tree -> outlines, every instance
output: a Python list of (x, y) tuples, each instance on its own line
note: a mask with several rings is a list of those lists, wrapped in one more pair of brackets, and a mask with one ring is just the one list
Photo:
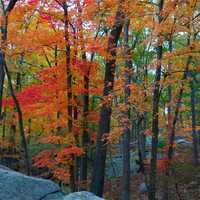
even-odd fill
[(194, 85), (194, 81), (192, 80), (190, 81), (191, 97), (191, 105), (192, 121), (192, 129), (193, 145), (193, 163), (196, 165), (198, 165), (199, 161), (198, 160), (198, 140), (196, 132), (196, 113), (195, 104), (196, 106), (195, 101), (195, 92), (196, 94), (195, 90), (196, 90)]
[[(159, 107), (160, 89), (161, 69), (162, 65), (162, 61), (163, 51), (161, 35), (159, 33), (158, 37), (157, 54), (157, 62), (155, 78), (154, 84), (153, 97), (152, 116), (152, 141), (151, 160), (151, 169), (150, 173), (149, 192), (149, 198), (150, 200), (154, 200), (156, 199), (155, 195), (156, 191), (156, 185), (157, 161), (157, 146), (158, 142), (159, 126)], [(158, 19), (158, 23), (161, 24), (163, 19), (162, 13), (164, 4), (164, 0), (160, 0), (158, 5), (159, 9)]]
[(18, 115), (18, 124), (20, 132), (21, 144), (20, 143), (22, 150), (22, 155), (24, 155), (26, 172), (29, 176), (30, 172), (30, 163), (28, 150), (25, 136), (23, 123), (23, 119), (21, 110), (20, 105), (16, 97), (12, 84), (11, 77), (9, 73), (6, 61), (7, 38), (8, 20), (8, 15), (14, 7), (17, 1), (18, 0), (10, 0), (6, 8), (3, 1), (1, 1), (2, 10), (3, 16), (0, 17), (2, 17), (1, 28), (2, 35), (1, 46), (0, 57), (1, 61), (0, 74), (2, 75), (0, 79), (1, 81), (1, 87), (0, 91), (1, 95), (0, 102), (0, 114), (1, 116), (2, 98), (3, 93), (4, 77), (6, 73), (8, 79), (8, 83), (11, 95), (15, 104)]
[(129, 123), (130, 117), (130, 109), (129, 105), (130, 89), (129, 87), (131, 82), (131, 75), (132, 65), (130, 49), (128, 45), (129, 39), (129, 20), (127, 19), (125, 20), (124, 29), (124, 50), (126, 71), (125, 71), (124, 96), (125, 94), (124, 101), (125, 105), (127, 105), (126, 112), (124, 113), (123, 120), (122, 146), (123, 150), (123, 168), (122, 185), (123, 189), (122, 190), (122, 200), (129, 200), (130, 198), (130, 121)]
[(14, 7), (17, 2), (17, 0), (9, 0), (7, 7), (4, 2), (5, 1), (1, 1), (1, 43), (0, 60), (0, 121), (2, 117), (2, 102), (3, 92), (4, 82), (5, 74), (3, 64), (4, 66), (5, 53), (7, 44), (7, 29), (8, 17), (9, 13), (13, 10)]
[(99, 130), (97, 135), (96, 148), (96, 152), (93, 173), (92, 175), (91, 192), (99, 196), (103, 196), (104, 178), (105, 169), (106, 151), (106, 140), (103, 141), (106, 133), (107, 135), (110, 131), (111, 103), (114, 81), (115, 66), (116, 58), (116, 51), (117, 45), (122, 29), (124, 21), (124, 14), (120, 7), (121, 3), (122, 2), (118, 3), (120, 4), (117, 12), (115, 18), (114, 24), (111, 31), (108, 39), (107, 52), (110, 58), (106, 59), (106, 65), (104, 82), (103, 97), (103, 104), (100, 111)]

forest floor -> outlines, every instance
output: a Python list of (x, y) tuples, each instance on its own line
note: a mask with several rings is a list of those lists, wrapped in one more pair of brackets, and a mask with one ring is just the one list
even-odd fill
[[(181, 183), (173, 182), (175, 183), (170, 183), (168, 196), (169, 195), (170, 196), (170, 200), (200, 200), (200, 183), (196, 181), (192, 181), (189, 183)], [(109, 181), (107, 181), (105, 185), (105, 196), (106, 200), (120, 200), (121, 198), (121, 183), (120, 178), (116, 178)], [(131, 200), (147, 200), (147, 194), (141, 197), (138, 191), (139, 186), (141, 183), (142, 176), (143, 175), (139, 174), (131, 177), (131, 185), (130, 189), (131, 195)], [(158, 186), (157, 199), (160, 200), (162, 199), (164, 192), (166, 189), (163, 182), (164, 182), (163, 176), (158, 176), (161, 178), (158, 182)]]
[[(157, 187), (157, 199), (162, 200), (163, 195), (166, 191), (166, 179), (168, 182), (169, 187), (168, 191), (169, 199), (172, 200), (200, 200), (200, 166), (194, 166), (191, 159), (192, 155), (191, 149), (180, 149), (177, 153), (177, 158), (174, 162), (170, 173), (170, 177), (167, 179), (164, 172), (158, 172)], [(105, 198), (109, 200), (120, 200), (121, 198), (122, 190), (121, 185), (122, 187), (121, 178), (117, 177), (106, 181), (105, 186)], [(144, 198), (139, 197), (139, 185), (144, 181), (143, 175), (140, 173), (132, 176), (131, 175), (130, 186), (131, 200), (147, 200), (147, 195), (142, 197)], [(147, 173), (148, 175), (148, 170)]]

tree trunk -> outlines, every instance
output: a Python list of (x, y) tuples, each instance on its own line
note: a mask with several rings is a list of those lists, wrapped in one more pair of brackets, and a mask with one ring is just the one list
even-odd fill
[[(157, 58), (157, 65), (155, 78), (154, 85), (155, 83), (153, 94), (153, 104), (152, 123), (152, 140), (151, 159), (150, 175), (149, 186), (149, 200), (155, 200), (156, 198), (156, 186), (157, 166), (157, 146), (158, 142), (159, 126), (159, 107), (160, 89), (161, 69), (162, 65), (161, 63), (163, 51), (162, 44), (160, 36), (158, 36)], [(164, 0), (160, 0), (159, 3), (159, 17), (158, 15), (159, 24), (161, 24), (162, 20), (161, 13), (163, 9)]]
[(2, 60), (4, 56), (2, 55), (2, 51), (0, 51), (0, 122), (3, 118), (2, 111), (2, 105), (3, 93), (4, 81), (5, 75), (3, 67), (3, 63)]
[[(178, 119), (179, 112), (181, 105), (182, 98), (184, 89), (184, 82), (187, 78), (188, 75), (189, 65), (191, 61), (192, 57), (190, 55), (187, 60), (187, 61), (184, 73), (183, 74), (182, 80), (180, 88), (178, 95), (178, 99), (177, 99), (173, 120), (171, 116), (169, 127), (169, 132), (170, 130), (169, 136), (169, 140), (168, 157), (168, 166), (166, 172), (166, 181), (168, 181), (170, 177), (170, 164), (173, 157), (174, 147), (175, 131), (176, 127), (176, 123)], [(167, 194), (166, 193), (163, 199), (166, 200), (170, 199), (169, 198), (169, 195)], [(190, 36), (188, 39), (188, 47), (190, 44)], [(168, 108), (168, 112), (170, 111), (171, 113), (171, 109)], [(165, 183), (165, 187), (168, 186), (169, 183), (167, 183), (167, 186)], [(194, 38), (195, 40), (195, 37)]]
[[(167, 111), (167, 122), (168, 124), (167, 123), (168, 130), (170, 133), (172, 126), (172, 114), (171, 109), (172, 93), (172, 88), (170, 84), (167, 89), (168, 95), (168, 100), (167, 104), (168, 102)], [(166, 177), (163, 182), (164, 182), (163, 191), (164, 189), (163, 193), (162, 200), (168, 200), (169, 198), (169, 169), (167, 169), (165, 175), (166, 173)], [(173, 47), (172, 38), (172, 36), (168, 42), (169, 52), (172, 53)], [(169, 79), (171, 75), (171, 69), (172, 65), (171, 61), (169, 61), (168, 65), (168, 69)]]
[(185, 71), (183, 76), (181, 85), (178, 95), (178, 101), (177, 99), (175, 110), (173, 119), (172, 124), (172, 126), (170, 132), (169, 145), (168, 154), (168, 158), (169, 162), (171, 161), (173, 156), (173, 152), (174, 148), (173, 149), (174, 143), (175, 133), (176, 123), (178, 119), (179, 111), (179, 110), (181, 106), (182, 97), (183, 95), (184, 85), (183, 81), (187, 79), (189, 65), (191, 61), (191, 56), (189, 56), (187, 62)]
[(128, 105), (127, 110), (124, 114), (123, 118), (125, 118), (127, 122), (123, 124), (122, 144), (122, 151), (123, 165), (122, 184), (122, 200), (129, 200), (130, 198), (130, 122), (129, 124), (130, 116), (130, 108), (129, 104), (130, 90), (129, 86), (131, 82), (131, 78), (130, 74), (132, 67), (131, 54), (130, 49), (128, 45), (129, 35), (129, 19), (126, 19), (124, 29), (124, 40), (125, 46), (124, 44), (125, 62), (126, 71), (125, 74), (125, 81), (124, 90), (125, 98), (124, 102), (127, 107)]
[[(3, 93), (4, 83), (5, 75), (4, 66), (5, 54), (7, 38), (7, 29), (8, 17), (4, 14), (2, 15), (1, 16), (1, 41), (0, 58), (0, 120), (1, 120), (3, 116), (2, 115), (2, 105)], [(4, 11), (1, 12), (4, 13)]]
[(4, 66), (5, 52), (7, 44), (6, 45), (7, 39), (7, 24), (8, 16), (9, 12), (13, 9), (17, 1), (18, 0), (10, 0), (8, 3), (7, 7), (5, 8), (4, 2), (2, 0), (1, 5), (1, 28), (0, 26), (1, 32), (1, 41), (0, 58), (0, 121), (1, 121), (3, 116), (2, 115), (2, 103), (3, 95), (4, 79), (5, 77)]
[[(87, 159), (87, 150), (89, 142), (88, 126), (88, 122), (87, 118), (89, 110), (89, 78), (90, 70), (88, 65), (87, 73), (84, 76), (84, 89), (83, 104), (84, 102), (83, 109), (83, 129), (82, 142), (82, 146), (84, 149), (84, 153), (81, 157), (81, 162), (80, 179), (81, 181), (86, 182), (87, 180), (87, 170), (88, 166)], [(86, 55), (84, 54), (82, 58), (86, 61)], [(84, 189), (85, 189), (85, 187), (81, 188)]]
[(65, 45), (66, 63), (67, 81), (67, 99), (68, 107), (67, 105), (68, 117), (68, 131), (71, 132), (72, 130), (72, 111), (73, 113), (72, 106), (72, 77), (70, 65), (71, 64), (70, 59), (70, 51), (69, 34), (68, 30), (69, 28), (68, 10), (68, 6), (65, 2), (63, 5), (64, 13), (64, 24), (65, 28), (64, 33), (65, 41)]
[[(15, 105), (17, 113), (18, 113), (18, 123), (20, 135), (20, 147), (22, 148), (23, 156), (24, 154), (26, 172), (29, 176), (31, 172), (31, 169), (29, 155), (24, 131), (23, 122), (23, 118), (22, 113), (19, 102), (18, 101), (15, 94), (14, 89), (12, 85), (11, 77), (7, 67), (7, 64), (5, 58), (5, 53), (7, 45), (7, 34), (8, 20), (8, 16), (9, 12), (13, 9), (17, 1), (18, 0), (10, 0), (6, 8), (5, 7), (3, 11), (2, 9), (1, 24), (2, 22), (1, 29), (2, 37), (0, 55), (0, 72), (1, 78), (0, 76), (0, 81), (2, 85), (0, 87), (0, 114), (1, 116), (2, 105), (3, 85), (4, 76), (7, 75), (8, 82), (8, 86)], [(3, 4), (2, 7), (4, 7)]]
[(11, 78), (7, 67), (6, 61), (4, 59), (4, 67), (5, 73), (7, 76), (9, 89), (15, 105), (17, 113), (18, 113), (18, 123), (20, 134), (20, 142), (22, 150), (24, 156), (25, 162), (26, 171), (27, 175), (30, 175), (31, 171), (31, 167), (29, 157), (28, 149), (25, 135), (23, 123), (23, 117), (19, 102), (18, 101), (14, 92), (14, 90), (12, 84)]
[(124, 15), (122, 11), (120, 10), (122, 6), (120, 6), (117, 12), (115, 17), (115, 21), (111, 31), (108, 39), (108, 43), (107, 52), (111, 57), (106, 60), (106, 67), (105, 71), (104, 88), (103, 93), (104, 101), (100, 111), (100, 113), (99, 130), (97, 136), (96, 151), (96, 155), (95, 159), (91, 185), (91, 192), (101, 197), (103, 195), (104, 179), (105, 166), (106, 156), (106, 149), (107, 151), (106, 141), (104, 140), (104, 136), (110, 132), (111, 109), (111, 100), (109, 103), (108, 98), (112, 96), (113, 87), (114, 83), (115, 71), (116, 63), (115, 65), (116, 59), (116, 50), (119, 37), (121, 33), (124, 21)]
[(198, 138), (196, 132), (196, 117), (195, 102), (195, 91), (194, 83), (193, 79), (190, 83), (191, 93), (191, 105), (192, 121), (192, 130), (193, 146), (193, 161), (194, 165), (198, 165), (199, 164), (198, 159)]
[[(68, 10), (68, 6), (66, 2), (63, 3), (64, 17), (64, 29), (65, 45), (66, 63), (67, 81), (67, 100), (68, 106), (67, 104), (68, 120), (67, 124), (68, 130), (68, 132), (71, 133), (73, 124), (72, 117), (73, 112), (72, 105), (72, 77), (70, 65), (71, 64), (70, 59), (70, 51), (69, 32), (69, 25)], [(70, 188), (71, 192), (72, 192), (76, 191), (75, 174), (75, 160), (73, 154), (71, 158), (72, 159), (72, 163), (69, 170), (70, 172)]]
[(84, 43), (82, 42), (84, 41), (83, 32), (82, 12), (82, 9), (79, 1), (78, 0), (77, 4), (79, 16), (79, 20), (80, 24), (79, 23), (80, 35), (81, 47), (82, 55), (82, 59), (86, 66), (85, 65), (86, 70), (85, 70), (83, 78), (84, 84), (83, 105), (83, 131), (81, 139), (81, 145), (84, 151), (84, 153), (81, 157), (80, 164), (80, 180), (82, 183), (81, 190), (87, 190), (87, 185), (88, 165), (88, 150), (89, 142), (88, 123), (89, 103), (89, 93), (90, 73), (90, 67), (91, 66), (87, 65), (87, 61)]

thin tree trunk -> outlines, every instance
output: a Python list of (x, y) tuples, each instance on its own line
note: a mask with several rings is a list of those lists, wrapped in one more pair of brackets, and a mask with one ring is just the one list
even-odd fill
[(1, 15), (1, 41), (0, 58), (0, 120), (1, 120), (3, 116), (2, 115), (2, 105), (3, 107), (2, 103), (3, 95), (4, 83), (5, 75), (4, 66), (5, 54), (7, 38), (7, 28), (8, 18), (5, 14), (4, 11), (2, 11), (3, 15)]
[[(179, 112), (181, 105), (182, 98), (184, 89), (184, 82), (187, 78), (188, 76), (189, 66), (192, 60), (192, 56), (189, 56), (187, 60), (186, 66), (183, 75), (180, 88), (178, 95), (178, 98), (176, 104), (174, 116), (172, 124), (172, 126), (170, 134), (170, 138), (169, 145), (168, 154), (169, 166), (171, 161), (172, 160), (174, 148), (173, 149), (174, 144), (175, 134), (176, 123), (178, 119)], [(187, 42), (187, 46), (189, 47), (191, 42), (191, 37), (189, 34)], [(193, 39), (193, 40), (197, 40), (196, 39), (197, 34), (194, 34)], [(190, 28), (190, 25), (188, 25), (188, 28)]]
[[(83, 108), (83, 126), (82, 145), (83, 149), (84, 147), (85, 153), (82, 155), (81, 160), (80, 179), (82, 181), (86, 183), (87, 184), (88, 166), (88, 153), (87, 149), (90, 142), (90, 139), (88, 129), (88, 120), (90, 96), (89, 92), (90, 76), (90, 66), (88, 66), (86, 73), (84, 76), (84, 90), (85, 90), (83, 100), (84, 103)], [(83, 52), (82, 57), (83, 61), (86, 61), (86, 52), (85, 54), (84, 46), (82, 46), (82, 50)], [(100, 25), (99, 25), (95, 36), (94, 39), (95, 41), (100, 31)], [(94, 58), (94, 51), (91, 55), (90, 62), (92, 62)], [(79, 12), (81, 15), (82, 11), (80, 5), (79, 6)], [(82, 186), (81, 190), (86, 188), (86, 186)], [(80, 39), (83, 39), (83, 35), (81, 32), (81, 37)], [(82, 32), (82, 20), (81, 22), (81, 30)]]
[[(74, 158), (74, 170), (75, 184), (75, 188), (76, 192), (78, 190), (78, 186), (77, 184), (79, 180), (79, 173), (80, 165), (80, 161), (79, 157), (75, 155)], [(77, 95), (74, 94), (73, 96), (75, 104), (73, 107), (73, 114), (74, 124), (77, 124), (78, 118), (78, 106)], [(76, 146), (80, 146), (79, 140), (79, 136), (77, 135), (74, 136), (75, 140), (75, 144)]]
[(121, 199), (124, 200), (129, 200), (130, 198), (130, 129), (127, 125), (126, 127), (124, 127), (122, 138), (122, 149), (123, 167), (122, 184), (122, 195)]
[(80, 180), (82, 184), (80, 190), (87, 190), (87, 185), (88, 165), (88, 151), (89, 139), (88, 126), (88, 122), (89, 102), (89, 92), (90, 72), (90, 67), (91, 66), (87, 65), (87, 61), (84, 43), (83, 44), (84, 39), (83, 34), (82, 10), (79, 0), (77, 3), (79, 20), (79, 24), (80, 38), (79, 38), (81, 42), (82, 60), (85, 64), (86, 66), (85, 67), (86, 69), (83, 78), (84, 83), (83, 84), (84, 88), (83, 101), (83, 130), (81, 140), (81, 147), (83, 148), (84, 152), (80, 159)]
[(172, 120), (172, 125), (170, 133), (169, 144), (168, 154), (168, 158), (169, 162), (171, 161), (173, 156), (173, 152), (174, 148), (173, 149), (174, 144), (175, 134), (176, 123), (178, 119), (179, 112), (181, 105), (182, 98), (184, 89), (184, 85), (183, 81), (187, 79), (189, 65), (191, 61), (192, 56), (189, 56), (187, 62), (185, 72), (184, 72), (182, 80), (180, 89), (178, 94), (178, 98), (176, 104), (174, 115), (173, 122)]
[(127, 107), (128, 105), (127, 110), (124, 114), (123, 118), (125, 118), (127, 122), (123, 124), (122, 146), (123, 169), (122, 180), (122, 200), (129, 200), (130, 198), (130, 121), (129, 123), (130, 115), (130, 108), (129, 104), (130, 90), (129, 86), (131, 82), (131, 75), (130, 75), (132, 67), (131, 54), (130, 49), (128, 44), (129, 38), (129, 19), (125, 19), (124, 32), (124, 43), (125, 65), (126, 69), (125, 76), (125, 81), (124, 90), (125, 98), (124, 102)]
[[(68, 10), (68, 6), (66, 2), (63, 3), (64, 17), (64, 30), (65, 44), (66, 62), (67, 81), (67, 100), (68, 106), (67, 104), (68, 120), (67, 124), (68, 130), (68, 132), (71, 133), (73, 124), (72, 117), (73, 112), (72, 105), (72, 77), (70, 63), (71, 65), (70, 58), (70, 51), (69, 32), (69, 25)], [(74, 156), (72, 156), (72, 163), (69, 170), (70, 172), (70, 186), (71, 192), (74, 192), (76, 190), (75, 175), (75, 167)]]
[[(15, 114), (14, 114), (16, 111), (16, 107), (13, 108), (12, 121), (10, 129), (11, 130), (10, 132), (10, 136), (9, 138), (12, 145), (10, 148), (11, 151), (17, 147), (15, 147), (16, 141), (15, 143), (16, 137), (16, 129), (17, 131), (16, 126), (17, 126), (15, 122)], [(18, 71), (16, 75), (16, 86), (15, 91), (18, 92), (21, 90), (21, 73)], [(21, 64), (23, 60), (23, 55), (22, 58), (20, 60), (20, 64)]]
[[(84, 102), (83, 109), (83, 129), (82, 142), (82, 146), (84, 149), (84, 153), (81, 157), (81, 162), (80, 179), (81, 181), (86, 182), (87, 180), (87, 170), (88, 166), (87, 159), (87, 150), (89, 142), (88, 126), (88, 122), (87, 118), (89, 110), (89, 78), (90, 70), (88, 65), (87, 73), (84, 76), (84, 89), (83, 104)], [(85, 52), (83, 56), (84, 57), (82, 57), (84, 61), (86, 61), (86, 57)], [(85, 189), (85, 187), (81, 188), (84, 189)]]
[[(155, 200), (156, 198), (156, 186), (157, 166), (157, 146), (158, 142), (159, 126), (159, 109), (160, 89), (161, 69), (162, 65), (161, 63), (163, 51), (162, 44), (160, 36), (158, 36), (157, 58), (157, 65), (155, 79), (154, 83), (155, 83), (153, 94), (153, 104), (152, 123), (152, 141), (151, 160), (150, 176), (149, 185), (149, 200)], [(159, 3), (159, 17), (158, 15), (159, 24), (161, 24), (162, 20), (161, 13), (163, 9), (164, 0), (160, 0)]]
[(3, 118), (2, 131), (2, 140), (4, 141), (6, 133), (6, 125), (7, 111), (5, 106), (3, 114)]
[(137, 138), (138, 144), (137, 142), (138, 146), (138, 154), (139, 160), (138, 165), (139, 163), (139, 168), (138, 172), (141, 172), (144, 176), (145, 174), (144, 162), (145, 152), (145, 140), (144, 142), (145, 138), (144, 133), (142, 129), (143, 127), (142, 128), (142, 123), (144, 119), (142, 115), (142, 117), (138, 116), (137, 129)]
[(1, 20), (1, 28), (0, 26), (1, 32), (1, 41), (0, 58), (0, 121), (1, 121), (3, 116), (2, 115), (2, 105), (3, 93), (4, 81), (5, 77), (4, 66), (5, 52), (7, 44), (6, 45), (7, 39), (7, 24), (8, 16), (9, 12), (13, 9), (17, 1), (18, 0), (10, 0), (8, 3), (7, 7), (5, 9), (5, 5), (3, 1), (1, 1)]
[(64, 20), (65, 30), (64, 37), (65, 35), (65, 40), (66, 46), (65, 44), (66, 58), (66, 63), (67, 81), (67, 100), (68, 104), (67, 108), (68, 114), (68, 131), (71, 132), (72, 130), (72, 111), (73, 113), (72, 106), (72, 77), (70, 65), (71, 64), (70, 59), (70, 51), (69, 34), (68, 30), (69, 28), (68, 9), (68, 7), (66, 3), (65, 2), (63, 6), (64, 12)]
[[(10, 0), (6, 8), (3, 2), (1, 2), (3, 16), (2, 14), (1, 18), (1, 22), (2, 24), (1, 29), (2, 37), (0, 55), (0, 73), (1, 75), (0, 80), (1, 82), (0, 83), (3, 84), (3, 80), (4, 78), (3, 76), (7, 75), (9, 89), (15, 105), (18, 115), (18, 123), (20, 135), (21, 142), (21, 145), (20, 145), (22, 149), (25, 161), (26, 174), (30, 175), (31, 169), (30, 163), (28, 150), (27, 146), (26, 139), (24, 131), (23, 122), (23, 118), (21, 110), (20, 105), (16, 97), (13, 86), (12, 85), (11, 77), (7, 67), (7, 64), (5, 58), (5, 53), (7, 45), (7, 34), (8, 20), (8, 16), (9, 12), (13, 9), (17, 1), (18, 0)], [(2, 104), (2, 99), (3, 89), (3, 85), (1, 85), (0, 88), (0, 114), (1, 116)]]
[(191, 105), (192, 121), (192, 129), (193, 145), (193, 161), (194, 165), (198, 165), (199, 164), (198, 157), (198, 138), (196, 132), (196, 117), (195, 102), (195, 91), (194, 83), (193, 79), (190, 83), (191, 93)]
[[(167, 121), (168, 125), (167, 125), (168, 127), (169, 133), (172, 127), (172, 116), (171, 109), (172, 93), (172, 88), (170, 84), (167, 89), (168, 89), (168, 98), (167, 115)], [(162, 199), (164, 200), (168, 200), (169, 198), (169, 169), (167, 169), (165, 175), (166, 173), (166, 178), (164, 180), (163, 190), (164, 190)], [(169, 52), (172, 53), (173, 47), (172, 38), (170, 38), (170, 40), (168, 42)], [(170, 79), (171, 73), (171, 67), (172, 64), (169, 60), (168, 69), (169, 77)]]
[(2, 111), (2, 105), (3, 93), (4, 81), (5, 75), (2, 62), (3, 57), (2, 52), (1, 50), (0, 52), (0, 122), (3, 118)]
[(21, 141), (20, 140), (21, 145), (20, 146), (22, 147), (22, 151), (24, 155), (26, 171), (27, 175), (30, 175), (31, 171), (31, 167), (29, 157), (28, 149), (25, 135), (23, 123), (23, 117), (20, 105), (18, 99), (17, 99), (15, 94), (14, 91), (12, 84), (11, 78), (7, 67), (6, 61), (4, 59), (4, 67), (5, 73), (7, 76), (9, 89), (15, 105), (17, 113), (18, 113), (18, 124), (20, 133), (20, 137)]
[[(192, 58), (190, 55), (187, 60), (187, 61), (184, 73), (183, 72), (183, 77), (182, 77), (180, 89), (178, 93), (178, 99), (177, 99), (173, 120), (171, 116), (170, 118), (171, 118), (169, 122), (170, 122), (169, 127), (170, 131), (169, 136), (169, 141), (168, 156), (168, 166), (166, 172), (166, 179), (168, 180), (170, 176), (170, 171), (169, 173), (170, 168), (170, 164), (173, 157), (174, 149), (173, 145), (174, 147), (175, 134), (176, 124), (178, 119), (180, 107), (181, 107), (181, 103), (184, 89), (184, 82), (187, 78), (188, 75), (189, 65), (191, 62)], [(169, 198), (168, 194), (164, 196), (164, 200), (168, 200)], [(188, 47), (190, 44), (190, 37), (189, 35), (188, 42)], [(194, 41), (196, 37), (194, 34)], [(170, 111), (168, 107), (168, 111), (172, 112)], [(166, 185), (165, 186), (166, 188)]]
[(189, 57), (187, 62), (185, 71), (183, 75), (181, 86), (178, 94), (178, 98), (176, 104), (174, 115), (173, 119), (170, 119), (170, 128), (169, 141), (168, 158), (168, 162), (169, 162), (168, 166), (166, 170), (166, 182), (164, 186), (165, 187), (167, 187), (167, 191), (164, 196), (163, 199), (166, 200), (170, 199), (168, 191), (169, 191), (169, 183), (168, 183), (170, 176), (170, 164), (173, 156), (174, 148), (175, 131), (176, 127), (176, 123), (178, 119), (179, 112), (181, 105), (182, 97), (183, 95), (184, 85), (183, 81), (187, 79), (188, 70), (189, 64), (191, 60), (191, 57)]
[(100, 113), (99, 130), (97, 134), (96, 153), (93, 172), (92, 177), (91, 188), (91, 192), (95, 193), (96, 195), (101, 197), (103, 195), (105, 167), (106, 155), (107, 148), (106, 141), (102, 139), (104, 139), (105, 134), (108, 134), (110, 131), (111, 109), (111, 102), (108, 101), (108, 96), (109, 98), (112, 94), (115, 74), (116, 50), (120, 34), (121, 34), (124, 21), (124, 15), (122, 11), (121, 10), (120, 11), (121, 7), (119, 4), (119, 8), (116, 14), (115, 19), (114, 26), (113, 26), (108, 39), (108, 43), (107, 52), (111, 57), (106, 60), (106, 66), (104, 84), (104, 88), (103, 93), (104, 101), (100, 111)]

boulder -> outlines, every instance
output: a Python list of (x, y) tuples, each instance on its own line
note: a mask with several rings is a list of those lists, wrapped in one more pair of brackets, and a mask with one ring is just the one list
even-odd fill
[(64, 197), (64, 200), (103, 200), (102, 198), (98, 197), (91, 193), (86, 191), (81, 191), (83, 192), (78, 192), (72, 193)]
[[(107, 158), (106, 167), (106, 178), (109, 179), (114, 178), (112, 177), (117, 177), (122, 176), (123, 168), (123, 159), (121, 154), (117, 154), (110, 159), (111, 158)], [(140, 158), (138, 158), (138, 153), (136, 152), (130, 152), (130, 168), (131, 174), (136, 174), (139, 168), (139, 166), (136, 161)]]
[(138, 192), (139, 190), (139, 194), (144, 194), (148, 192), (148, 190), (147, 186), (145, 182), (143, 182), (139, 185)]
[(71, 193), (71, 194), (65, 196), (61, 191), (58, 185), (53, 182), (49, 180), (38, 178), (27, 176), (22, 174), (18, 172), (13, 171), (8, 168), (1, 165), (0, 168), (0, 200), (102, 200), (104, 199), (100, 198), (89, 192), (84, 191), (80, 192)]
[(61, 200), (63, 199), (63, 195), (60, 190), (59, 186), (53, 182), (52, 181), (38, 178), (30, 177), (17, 172), (5, 169), (0, 168), (0, 200)]
[(0, 169), (8, 170), (12, 170), (11, 169), (5, 166), (0, 164)]
[(57, 192), (54, 194), (49, 194), (41, 199), (42, 200), (63, 200), (64, 199), (64, 195), (61, 193)]

